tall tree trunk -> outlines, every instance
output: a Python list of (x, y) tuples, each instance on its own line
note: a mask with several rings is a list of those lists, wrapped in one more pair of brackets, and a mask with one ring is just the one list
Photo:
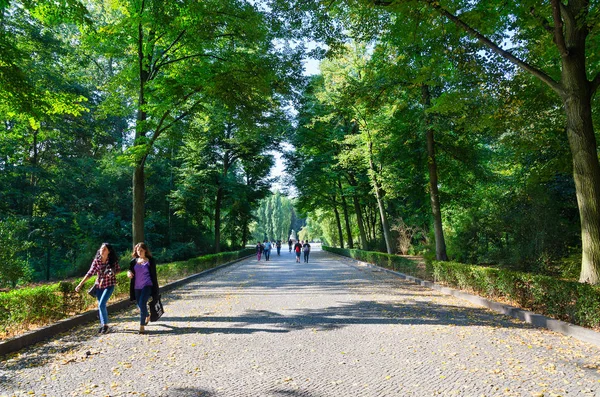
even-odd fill
[(223, 192), (222, 183), (218, 181), (218, 187), (216, 197), (215, 205), (214, 226), (214, 232), (215, 236), (214, 245), (214, 253), (220, 253), (220, 238), (221, 232), (220, 234), (221, 222), (221, 205), (223, 197)]
[[(436, 248), (436, 259), (439, 261), (448, 261), (445, 241), (442, 224), (441, 207), (439, 197), (437, 167), (435, 153), (434, 131), (429, 118), (425, 113), (425, 123), (427, 144), (429, 179), (429, 185), (431, 206), (434, 226), (434, 232)], [(422, 98), (425, 111), (431, 107), (431, 97), (428, 85), (422, 85)]]
[(221, 207), (224, 195), (224, 183), (228, 175), (229, 165), (229, 152), (226, 152), (223, 157), (223, 172), (217, 183), (218, 185), (215, 205), (214, 228), (215, 240), (214, 244), (215, 248), (214, 250), (216, 254), (220, 252), (221, 220)]
[(29, 200), (23, 200), (28, 201), (27, 206), (28, 215), (32, 218), (34, 215), (34, 210), (37, 193), (37, 182), (39, 173), (38, 166), (38, 137), (39, 133), (38, 129), (31, 128), (33, 136), (32, 154), (31, 161), (30, 189), (30, 195)]
[(373, 228), (371, 219), (370, 208), (368, 204), (363, 208), (364, 214), (364, 220), (365, 218), (368, 234), (368, 241), (372, 242), (375, 241), (375, 237), (373, 233)]
[(357, 217), (357, 221), (359, 230), (361, 249), (366, 250), (368, 249), (368, 245), (367, 238), (364, 225), (364, 221), (362, 216), (362, 212), (359, 200), (354, 194), (352, 197), (355, 212)]
[(145, 182), (144, 161), (142, 161), (135, 166), (133, 177), (133, 198), (132, 231), (132, 242), (134, 247), (137, 243), (144, 242), (145, 237), (144, 232), (145, 201)]
[[(361, 249), (366, 251), (368, 247), (363, 217), (361, 208), (360, 203), (356, 194), (352, 194), (353, 206), (354, 204), (354, 210), (356, 214), (358, 227), (359, 227), (359, 233)], [(347, 175), (347, 179), (350, 186), (356, 187), (357, 185), (355, 178), (352, 174), (348, 173)], [(356, 189), (353, 190), (356, 191)]]
[[(137, 161), (134, 171), (132, 185), (133, 194), (132, 229), (132, 245), (134, 246), (140, 242), (144, 242), (145, 237), (144, 228), (145, 206), (145, 172), (144, 170), (147, 153)], [(147, 129), (145, 125), (147, 117), (147, 113), (143, 110), (145, 105), (145, 85), (149, 76), (149, 70), (143, 50), (144, 34), (141, 22), (138, 26), (138, 65), (139, 81), (138, 104), (136, 123), (136, 129), (134, 146), (145, 144), (145, 140)]]
[(341, 181), (338, 177), (338, 186), (340, 190), (341, 198), (342, 202), (342, 206), (348, 240), (348, 245), (350, 249), (354, 249), (353, 243), (352, 230), (351, 230), (347, 204), (343, 191)]
[(393, 242), (391, 238), (390, 230), (383, 200), (383, 192), (378, 180), (376, 176), (377, 175), (375, 165), (373, 160), (372, 151), (372, 142), (369, 141), (368, 145), (369, 151), (369, 155), (370, 175), (372, 183), (374, 188), (379, 211), (383, 234), (386, 245), (386, 249), (388, 254), (394, 254), (394, 246)]
[(331, 197), (332, 203), (332, 207), (334, 211), (340, 242), (340, 248), (344, 249), (344, 238), (341, 224), (340, 215), (338, 210), (335, 196)]
[(586, 95), (571, 95), (563, 97), (563, 103), (567, 116), (567, 132), (573, 160), (573, 171), (580, 217), (582, 244), (582, 266), (579, 281), (596, 284), (600, 281), (600, 168), (598, 161), (597, 144), (592, 123), (590, 97)]
[(243, 221), (242, 230), (242, 242), (241, 247), (243, 250), (246, 246), (248, 241), (248, 222), (246, 219)]

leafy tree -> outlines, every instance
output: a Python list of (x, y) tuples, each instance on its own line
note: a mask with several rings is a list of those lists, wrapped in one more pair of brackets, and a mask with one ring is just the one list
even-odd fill
[(2, 247), (0, 251), (0, 286), (10, 286), (14, 287), (20, 282), (26, 282), (31, 280), (32, 273), (23, 254), (27, 251), (30, 245), (29, 243), (23, 243), (27, 229), (27, 223), (23, 220), (12, 217), (0, 220), (0, 243)]

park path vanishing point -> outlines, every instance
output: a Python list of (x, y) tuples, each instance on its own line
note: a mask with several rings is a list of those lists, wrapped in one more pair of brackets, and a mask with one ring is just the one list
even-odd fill
[(147, 327), (148, 335), (137, 335), (138, 311), (134, 307), (111, 316), (112, 334), (96, 336), (97, 324), (90, 324), (5, 357), (0, 364), (0, 396), (125, 396), (272, 396), (276, 397), (383, 396), (600, 396), (600, 350), (593, 346), (492, 312), (462, 300), (405, 281), (390, 274), (320, 250), (317, 245), (311, 254), (310, 263), (295, 263), (293, 255), (285, 249), (280, 256), (272, 255), (269, 262), (248, 259), (217, 271), (163, 295), (166, 314), (160, 321)]

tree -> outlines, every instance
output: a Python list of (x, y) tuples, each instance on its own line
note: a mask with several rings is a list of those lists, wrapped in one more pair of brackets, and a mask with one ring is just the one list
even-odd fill
[(31, 275), (31, 271), (26, 260), (23, 255), (28, 249), (30, 245), (28, 242), (23, 243), (27, 229), (27, 225), (25, 221), (14, 218), (0, 219), (0, 243), (2, 247), (0, 250), (0, 285), (15, 287), (18, 282), (25, 282), (30, 281)]
[[(538, 4), (534, 2), (506, 4), (501, 5), (502, 13), (498, 13), (495, 3), (479, 1), (474, 2), (450, 1), (446, 4), (431, 0), (411, 2), (403, 1), (383, 1), (376, 0), (375, 4), (392, 7), (423, 4), (433, 8), (486, 48), (525, 71), (552, 89), (562, 101), (566, 120), (566, 131), (572, 156), (574, 178), (580, 217), (582, 245), (582, 265), (579, 281), (594, 284), (600, 282), (600, 166), (597, 153), (597, 145), (593, 123), (592, 100), (600, 84), (600, 72), (596, 70), (598, 61), (597, 56), (593, 50), (597, 44), (595, 34), (598, 27), (596, 5), (587, 1), (570, 1), (566, 4), (558, 0), (553, 0), (546, 4)], [(506, 37), (511, 43), (518, 43), (521, 50), (505, 50), (499, 43)], [(514, 32), (513, 38), (508, 37), (508, 32)]]

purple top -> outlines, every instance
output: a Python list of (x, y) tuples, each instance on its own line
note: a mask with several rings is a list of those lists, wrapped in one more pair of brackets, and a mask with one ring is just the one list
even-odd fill
[(141, 264), (137, 262), (134, 267), (134, 273), (135, 277), (134, 284), (134, 289), (142, 289), (146, 286), (153, 286), (152, 281), (150, 276), (149, 267), (149, 262), (147, 261)]

